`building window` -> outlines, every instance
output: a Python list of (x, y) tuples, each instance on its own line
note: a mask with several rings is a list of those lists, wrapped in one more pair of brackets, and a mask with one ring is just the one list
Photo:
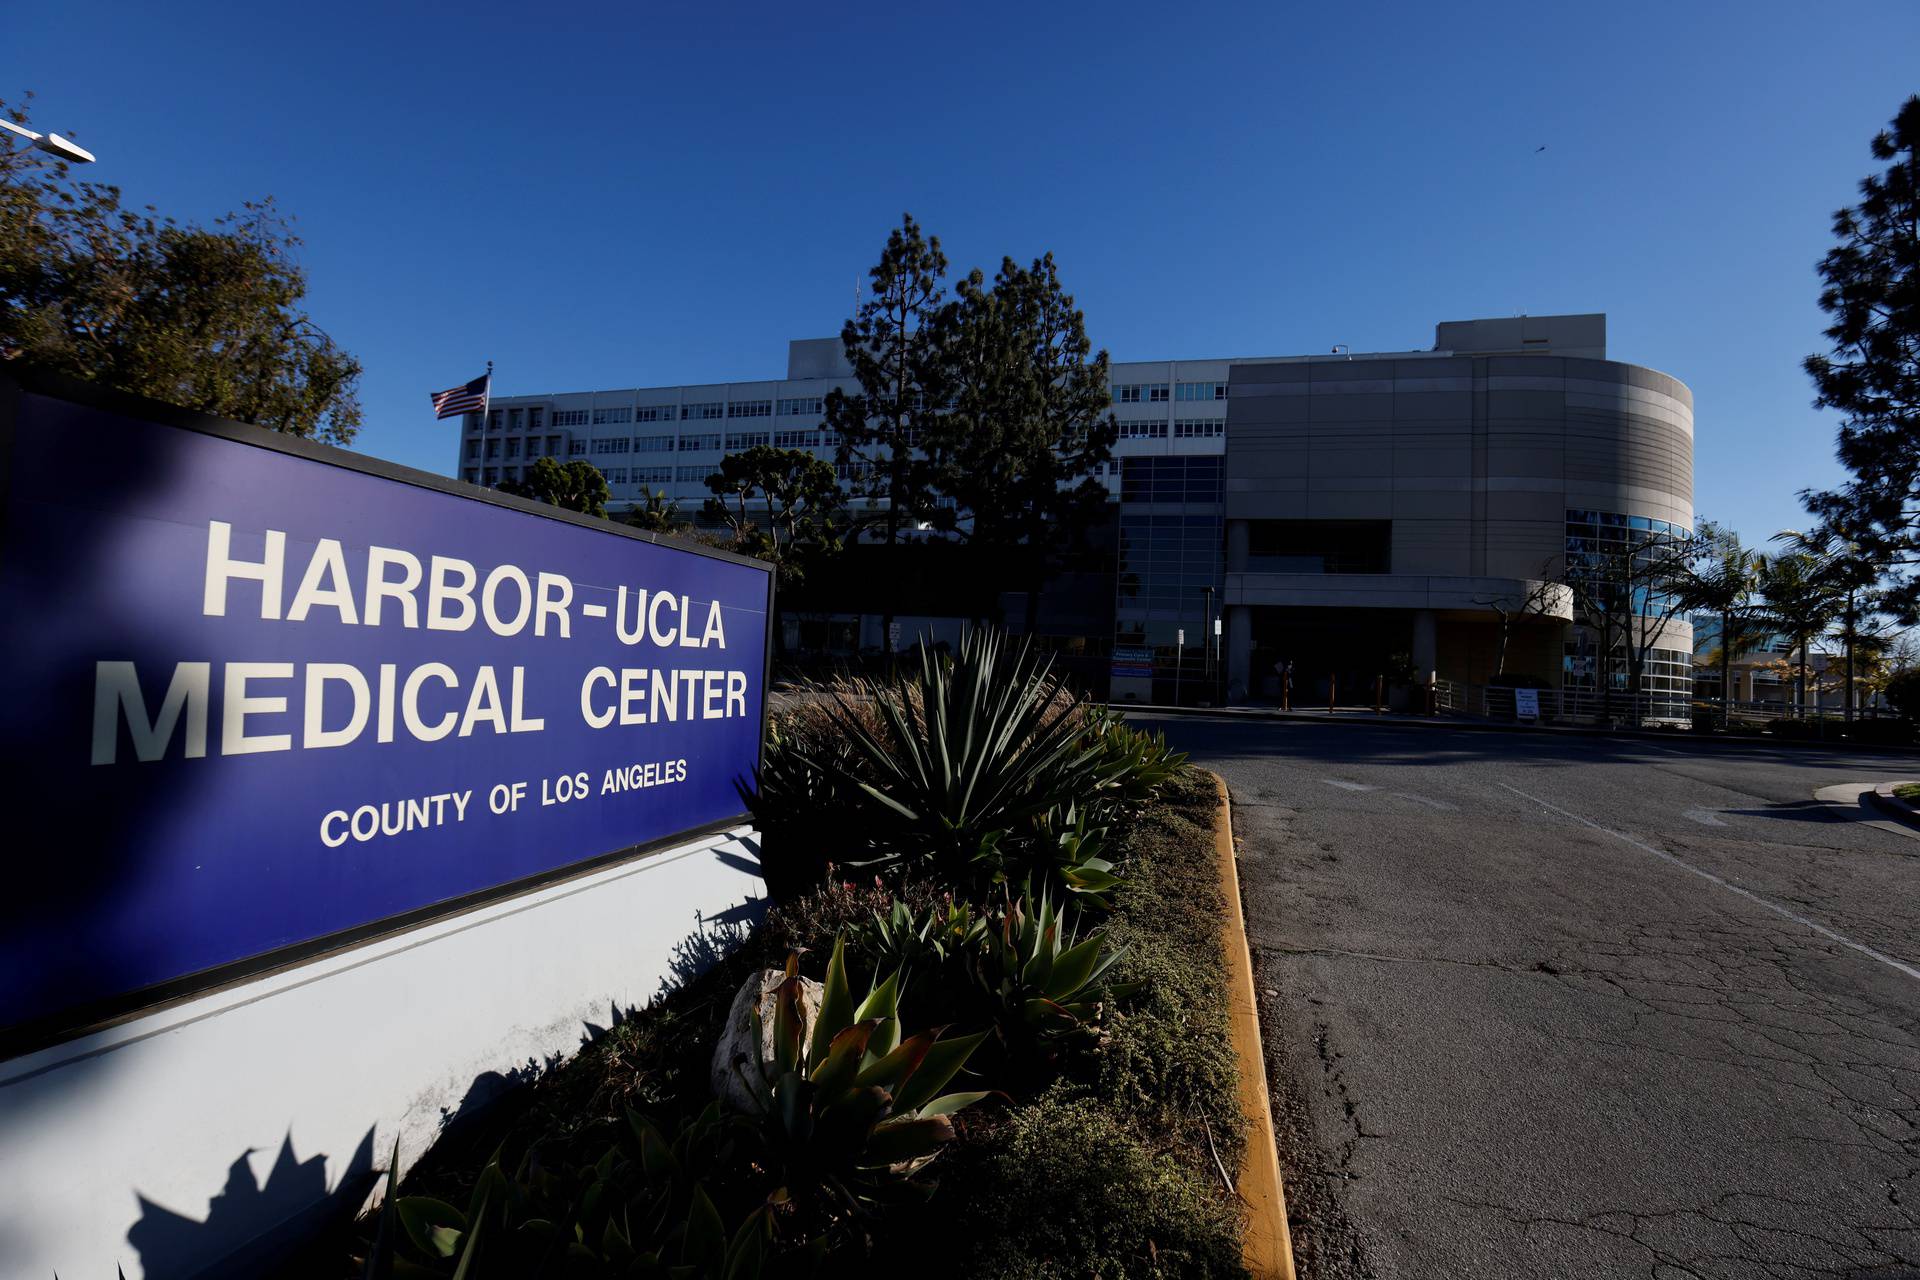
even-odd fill
[(592, 447), (595, 453), (610, 455), (617, 454), (625, 454), (629, 451), (631, 442), (627, 437), (594, 440)]
[(1129, 421), (1123, 420), (1118, 423), (1120, 438), (1129, 439), (1164, 438), (1167, 432), (1167, 424), (1164, 420), (1146, 421)]
[(713, 470), (710, 466), (696, 465), (683, 465), (675, 468), (675, 479), (681, 483), (703, 483)]
[(569, 457), (582, 457), (588, 453), (588, 443), (585, 439), (577, 438), (569, 439), (568, 452)]
[(496, 468), (490, 467), (484, 469), (484, 484), (491, 486), (498, 482), (498, 472)]
[(635, 408), (635, 421), (640, 423), (651, 422), (669, 422), (678, 420), (679, 412), (677, 405), (652, 405)]
[(1167, 384), (1147, 384), (1145, 387), (1147, 403), (1167, 403), (1169, 389)]
[(729, 433), (726, 437), (726, 449), (731, 452), (770, 444), (770, 432), (743, 432), (741, 433)]
[(1174, 426), (1174, 438), (1216, 438), (1224, 436), (1226, 422), (1224, 418), (1209, 418), (1207, 419), (1176, 419)]
[(718, 419), (725, 416), (725, 405), (720, 402), (704, 402), (681, 405), (681, 420), (701, 420)]
[(635, 453), (654, 452), (670, 452), (674, 450), (676, 441), (674, 436), (667, 435), (663, 436), (647, 436), (634, 438), (633, 447)]
[(1115, 388), (1115, 398), (1117, 402), (1125, 404), (1139, 403), (1141, 399), (1141, 386), (1136, 385), (1122, 385)]
[(500, 454), (501, 442), (499, 438), (491, 438), (486, 441), (486, 451), (485, 456), (489, 459), (499, 458)]
[(631, 406), (614, 407), (595, 409), (593, 413), (592, 421), (594, 425), (615, 424), (624, 424), (632, 421), (632, 410)]
[(679, 451), (717, 451), (721, 448), (722, 436), (716, 433), (681, 435), (678, 445)]
[(634, 467), (632, 474), (633, 483), (644, 485), (655, 485), (673, 483), (675, 468), (671, 466)]
[(617, 468), (602, 468), (603, 473), (609, 485), (623, 485), (627, 483), (628, 472), (625, 467)]
[(570, 427), (587, 425), (589, 416), (587, 410), (555, 410), (553, 417), (553, 424), (557, 427)]
[(510, 459), (519, 458), (521, 449), (521, 440), (516, 437), (506, 439), (506, 447), (505, 456)]
[(502, 420), (502, 410), (495, 409), (488, 412), (488, 430), (499, 430)]
[(820, 397), (782, 399), (778, 401), (777, 412), (780, 416), (818, 416), (824, 413), (824, 399)]
[(1634, 586), (1633, 612), (1643, 616), (1661, 617), (1677, 612), (1677, 603), (1671, 593), (1648, 580), (1645, 572), (1635, 576), (1623, 570), (1624, 557), (1645, 554), (1656, 543), (1668, 548), (1693, 536), (1684, 525), (1651, 518), (1604, 511), (1570, 509), (1566, 511), (1565, 565), (1569, 575), (1605, 576), (1617, 582), (1638, 576), (1642, 582)]
[(465, 430), (470, 433), (477, 433), (481, 431), (483, 423), (482, 415), (476, 411), (464, 414), (464, 422)]
[(478, 469), (469, 467), (463, 471), (463, 478), (469, 483), (475, 483), (478, 481), (479, 473)]
[(530, 431), (539, 431), (543, 429), (544, 406), (532, 406), (527, 409), (527, 426)]
[(773, 404), (772, 400), (753, 400), (751, 401), (736, 401), (728, 403), (726, 417), (731, 418), (755, 418), (772, 416)]
[(823, 433), (810, 430), (788, 430), (772, 432), (772, 442), (775, 447), (785, 449), (807, 449), (821, 446), (824, 442), (820, 439)]
[(469, 459), (479, 459), (481, 452), (481, 441), (477, 439), (467, 441), (466, 456)]
[(516, 407), (508, 410), (508, 430), (518, 431), (522, 428), (524, 415), (522, 409)]
[(1180, 401), (1208, 401), (1225, 400), (1227, 396), (1227, 384), (1218, 382), (1182, 382), (1176, 384), (1176, 399)]
[(871, 466), (864, 462), (855, 461), (844, 463), (836, 463), (835, 468), (836, 479), (842, 482), (857, 481), (865, 480), (872, 472)]

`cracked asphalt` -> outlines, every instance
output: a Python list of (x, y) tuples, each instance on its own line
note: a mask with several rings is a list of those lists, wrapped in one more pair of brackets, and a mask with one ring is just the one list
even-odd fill
[(1168, 717), (1158, 727), (1230, 784), (1296, 1258), (1302, 1277), (1920, 1277), (1920, 840), (1850, 820), (1812, 795), (1830, 784), (1920, 776), (1920, 757), (1481, 731)]

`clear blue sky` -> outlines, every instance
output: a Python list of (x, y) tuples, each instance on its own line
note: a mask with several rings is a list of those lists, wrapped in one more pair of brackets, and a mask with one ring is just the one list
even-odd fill
[(1829, 216), (1871, 166), (1867, 140), (1920, 85), (1920, 5), (1898, 0), (1830, 11), (1801, 3), (1134, 6), (718, 4), (253, 5), (65, 2), (14, 6), (0, 42), (0, 97), (38, 90), (35, 121), (97, 151), (96, 175), (180, 218), (205, 219), (269, 193), (300, 219), (315, 318), (365, 363), (366, 452), (444, 472), (453, 424), (433, 424), (424, 397), (497, 361), (500, 393), (779, 377), (789, 337), (834, 334), (889, 227), (911, 209), (962, 268), (1053, 250), (1098, 342), (1123, 360), (1428, 347), (1438, 319), (1605, 310), (1612, 355), (1676, 374), (1697, 396), (1696, 507), (1757, 539), (1802, 520), (1794, 490), (1835, 481), (1831, 419), (1815, 412), (1799, 359), (1822, 346), (1813, 264), (1829, 245)]

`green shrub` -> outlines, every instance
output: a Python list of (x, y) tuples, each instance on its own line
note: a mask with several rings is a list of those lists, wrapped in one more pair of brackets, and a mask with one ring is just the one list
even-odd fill
[(1225, 911), (1211, 826), (1219, 801), (1210, 778), (1188, 770), (1166, 789), (1161, 802), (1129, 826), (1121, 851), (1130, 875), (1117, 894), (1108, 936), (1121, 953), (1112, 975), (1135, 990), (1105, 1026), (1094, 1088), (1143, 1131), (1202, 1151), (1211, 1146), (1230, 1169), (1236, 1166), (1244, 1135), (1236, 1096), (1237, 1066), (1229, 1035), (1221, 930)]
[(1920, 667), (1897, 673), (1889, 678), (1884, 687), (1883, 694), (1889, 704), (1905, 719), (1912, 721), (1920, 721)]
[(951, 1171), (938, 1201), (959, 1217), (937, 1228), (952, 1252), (928, 1268), (935, 1274), (1003, 1277), (1012, 1280), (1080, 1280), (1084, 1277), (1243, 1277), (1235, 1201), (1201, 1171), (1143, 1140), (1122, 1118), (1092, 1099), (1065, 1100), (1051, 1095), (1009, 1113), (1005, 1126), (985, 1136), (964, 1166)]

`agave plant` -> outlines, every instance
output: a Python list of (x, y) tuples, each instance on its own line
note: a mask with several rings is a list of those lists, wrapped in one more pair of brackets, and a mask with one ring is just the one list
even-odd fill
[(1089, 809), (1070, 803), (1062, 814), (1057, 810), (1047, 816), (1046, 832), (1053, 837), (1051, 845), (1041, 842), (1042, 851), (1051, 855), (1045, 868), (1051, 880), (1058, 883), (1080, 903), (1108, 908), (1110, 904), (1105, 895), (1121, 883), (1120, 877), (1114, 874), (1114, 864), (1102, 855), (1105, 850), (1107, 827), (1092, 825)]
[[(1100, 787), (1110, 759), (1086, 749), (1087, 705), (1067, 695), (1049, 662), (995, 631), (969, 631), (951, 660), (920, 644), (917, 670), (896, 683), (866, 682), (858, 695), (866, 704), (857, 708), (846, 693), (836, 693), (832, 717), (852, 757), (859, 812), (854, 814), (882, 862), (923, 855), (943, 862), (950, 873), (983, 863), (992, 878), (1003, 873), (1002, 840), (1030, 834), (1040, 814)], [(808, 763), (823, 771), (839, 767), (830, 759), (807, 757)]]
[(824, 1235), (846, 1220), (862, 1217), (876, 1203), (903, 1188), (903, 1180), (926, 1164), (954, 1134), (952, 1116), (988, 1095), (984, 1091), (943, 1093), (987, 1034), (945, 1038), (936, 1030), (902, 1038), (899, 1014), (899, 974), (878, 982), (856, 1008), (846, 972), (844, 938), (836, 941), (811, 1031), (803, 1025), (796, 957), (788, 961), (786, 982), (775, 990), (772, 1081), (762, 1094), (759, 1121), (762, 1157), (777, 1183), (769, 1201), (791, 1211), (808, 1234)]
[(1072, 1037), (1085, 1033), (1112, 1001), (1131, 993), (1131, 985), (1107, 982), (1104, 977), (1122, 953), (1109, 949), (1104, 928), (1079, 937), (1074, 919), (1043, 888), (1037, 899), (1030, 890), (1009, 901), (987, 934), (972, 967), (977, 982), (996, 1012), (996, 1030), (1014, 1061), (1030, 1066), (1052, 1061)]

